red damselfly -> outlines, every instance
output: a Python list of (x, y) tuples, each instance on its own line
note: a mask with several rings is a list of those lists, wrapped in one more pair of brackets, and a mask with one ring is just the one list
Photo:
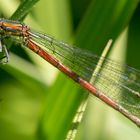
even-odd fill
[[(132, 121), (138, 126), (140, 127), (140, 81), (140, 71), (131, 67), (114, 61), (103, 57), (99, 57), (86, 50), (81, 49), (67, 44), (63, 42), (56, 40), (48, 35), (37, 32), (29, 28), (28, 26), (21, 22), (4, 19), (0, 19), (0, 51), (5, 54), (5, 61), (7, 62), (9, 58), (7, 50), (3, 40), (6, 38), (11, 38), (21, 43), (51, 64), (79, 84), (93, 95), (97, 97), (113, 108), (121, 113)], [(93, 82), (89, 82), (92, 76), (96, 77), (95, 83), (99, 84), (94, 84)], [(100, 68), (104, 67), (104, 71), (100, 70), (99, 72), (94, 71), (96, 67)], [(98, 64), (98, 61), (103, 59), (103, 65)], [(119, 101), (118, 99), (119, 96)]]

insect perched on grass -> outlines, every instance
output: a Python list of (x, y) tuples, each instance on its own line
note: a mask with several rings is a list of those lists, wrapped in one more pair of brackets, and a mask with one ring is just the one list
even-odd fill
[[(6, 38), (11, 38), (19, 42), (31, 50), (51, 64), (72, 79), (77, 83), (87, 90), (93, 95), (97, 97), (113, 108), (121, 113), (132, 121), (138, 126), (140, 126), (140, 118), (139, 120), (140, 112), (140, 71), (131, 67), (119, 63), (109, 59), (103, 57), (99, 57), (91, 52), (72, 46), (60, 41), (56, 40), (48, 35), (33, 31), (28, 26), (21, 22), (4, 19), (0, 19), (0, 52), (4, 53), (3, 60), (2, 58), (1, 63), (8, 62), (9, 58), (8, 52), (3, 40)], [(92, 76), (95, 76), (97, 80), (95, 80), (96, 84), (89, 81)], [(104, 67), (103, 73), (102, 70), (98, 72), (94, 71), (97, 67), (102, 69)], [(98, 64), (98, 61), (102, 59), (104, 61), (103, 65)]]

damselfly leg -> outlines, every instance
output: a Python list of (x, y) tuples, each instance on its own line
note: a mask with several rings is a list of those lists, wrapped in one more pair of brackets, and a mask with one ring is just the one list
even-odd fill
[[(7, 49), (4, 43), (3, 44), (1, 37), (0, 39), (0, 55), (1, 53), (0, 58), (0, 63), (2, 63), (3, 64), (8, 62), (9, 60), (9, 54)], [(2, 56), (1, 57), (1, 55), (2, 55)]]

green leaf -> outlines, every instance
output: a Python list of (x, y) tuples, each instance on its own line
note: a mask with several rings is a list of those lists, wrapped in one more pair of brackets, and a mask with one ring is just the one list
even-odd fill
[(31, 9), (39, 0), (22, 0), (22, 1), (15, 12), (14, 13), (11, 17), (11, 19), (16, 19), (14, 20), (22, 21), (30, 11)]
[[(122, 31), (128, 24), (135, 9), (138, 3), (138, 1), (115, 1), (115, 2), (110, 0), (108, 1), (95, 1), (93, 0), (88, 9), (85, 15), (78, 28), (75, 39), (76, 45), (79, 47), (87, 48), (94, 51), (96, 53), (101, 54), (102, 50), (103, 50), (105, 45), (111, 37), (114, 41)], [(42, 122), (43, 130), (45, 135), (46, 131), (47, 131), (50, 139), (55, 139), (59, 137), (60, 139), (63, 134), (67, 132), (66, 129), (68, 129), (68, 122), (71, 122), (74, 114), (80, 104), (84, 90), (83, 92), (78, 86), (76, 90), (74, 86), (74, 85), (68, 81), (70, 79), (64, 79), (63, 76), (59, 76), (58, 80), (56, 82), (52, 88), (50, 96), (51, 97), (47, 99), (46, 103), (46, 107), (50, 106), (50, 102), (52, 102), (55, 97), (55, 102), (52, 107), (49, 111), (45, 113), (47, 115), (44, 115), (45, 121)], [(51, 114), (51, 112), (53, 112), (52, 114), (58, 114), (56, 113), (61, 112), (58, 117), (51, 115), (50, 119), (47, 119), (48, 114)], [(54, 128), (51, 135), (51, 130), (50, 126), (54, 126), (54, 117), (57, 121), (57, 123), (55, 123), (55, 130)], [(66, 103), (69, 104), (69, 109), (68, 108), (65, 110), (64, 106), (68, 106)], [(61, 129), (65, 128), (63, 132), (59, 132), (56, 130), (63, 130)], [(57, 108), (57, 110), (60, 110), (55, 113), (55, 109), (52, 108)], [(62, 83), (63, 87), (61, 90), (60, 86), (61, 87), (60, 83)], [(57, 100), (62, 103), (60, 104), (57, 103)], [(69, 96), (65, 95), (66, 94), (67, 94), (70, 93)], [(65, 85), (63, 83), (70, 83)], [(63, 92), (63, 89), (65, 89), (65, 92)], [(57, 118), (63, 118), (62, 120)], [(101, 48), (98, 47), (100, 46)], [(62, 124), (64, 123), (65, 125)]]
[[(46, 66), (48, 64), (42, 60), (37, 60), (40, 58), (28, 51), (27, 54), (35, 63), (28, 64), (29, 62), (21, 60), (18, 58), (10, 58), (15, 61), (7, 66), (2, 66), (0, 73), (1, 90), (0, 95), (5, 102), (2, 101), (2, 109), (0, 121), (1, 126), (0, 129), (0, 136), (4, 139), (23, 139), (30, 140), (35, 138), (44, 140), (47, 139), (52, 140), (61, 139), (65, 139), (68, 132), (72, 126), (72, 121), (79, 107), (88, 94), (77, 84), (62, 74), (59, 74), (56, 80), (50, 85), (44, 82), (44, 78), (51, 80), (49, 77), (54, 74), (49, 67), (43, 69), (45, 76), (43, 74), (40, 70), (42, 66)], [(58, 1), (52, 0), (43, 0), (38, 3), (34, 9), (34, 15), (26, 21), (33, 24), (32, 28), (36, 28), (40, 25), (39, 29), (41, 28), (43, 31), (53, 35), (62, 40), (69, 40), (66, 42), (70, 42), (70, 35), (74, 40), (75, 44), (79, 47), (86, 48), (99, 55), (102, 53), (107, 42), (111, 37), (115, 42), (123, 30), (131, 23), (131, 33), (135, 36), (129, 37), (129, 44), (140, 46), (132, 39), (140, 32), (135, 30), (137, 19), (134, 23), (135, 18), (130, 22), (132, 16), (138, 4), (138, 0), (123, 1), (121, 0), (116, 1), (110, 0), (106, 1), (98, 0), (92, 0), (87, 5), (85, 0), (77, 2), (78, 3), (71, 7), (75, 7), (75, 11), (80, 13), (71, 15), (69, 1), (63, 0)], [(127, 135), (127, 139), (131, 139), (131, 133), (139, 139), (139, 130), (123, 118), (121, 125), (113, 120), (116, 116), (120, 119), (113, 111), (113, 114), (107, 113), (105, 104), (99, 103), (97, 99), (91, 99), (94, 104), (89, 110), (95, 112), (91, 116), (87, 114), (88, 117), (84, 119), (86, 125), (79, 135), (80, 139), (123, 139)], [(37, 1), (23, 1), (19, 7), (13, 19), (21, 20), (25, 17), (32, 7)], [(73, 25), (73, 19), (77, 19), (76, 15), (80, 15), (75, 25)], [(77, 10), (81, 7), (80, 3), (84, 3), (86, 4), (82, 6), (84, 10)], [(129, 59), (132, 59), (131, 54), (135, 50), (131, 51)], [(76, 123), (76, 130), (79, 123)], [(93, 125), (93, 129), (89, 127)], [(140, 64), (138, 61), (136, 65)], [(124, 46), (122, 45), (121, 51)], [(90, 116), (90, 120), (87, 118)], [(78, 28), (73, 31), (76, 27)]]

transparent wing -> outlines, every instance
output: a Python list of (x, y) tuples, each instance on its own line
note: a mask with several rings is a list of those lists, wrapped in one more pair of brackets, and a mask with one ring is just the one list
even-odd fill
[[(109, 97), (109, 98), (117, 103), (122, 107), (135, 116), (139, 118), (140, 116), (140, 71), (129, 66), (121, 64), (121, 63), (102, 57), (100, 57), (90, 52), (73, 46), (69, 46), (69, 45), (62, 42), (58, 41), (47, 35), (38, 33), (31, 31), (30, 33), (32, 37), (31, 39), (36, 42), (43, 47), (50, 53), (55, 57), (62, 63), (78, 74), (79, 76), (88, 81), (94, 76), (97, 79), (92, 84), (96, 87), (98, 91), (103, 93)], [(103, 65), (98, 64), (99, 59), (100, 60), (103, 59)], [(102, 69), (98, 72), (94, 72), (95, 68), (97, 68)]]

